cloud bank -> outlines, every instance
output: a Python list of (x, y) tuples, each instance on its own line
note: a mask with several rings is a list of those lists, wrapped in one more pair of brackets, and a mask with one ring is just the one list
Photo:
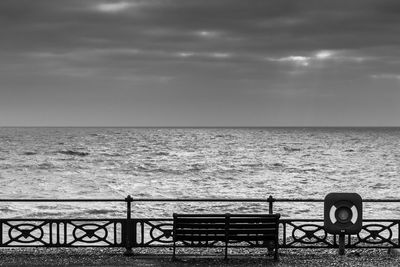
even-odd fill
[(399, 97), (397, 77), (400, 66), (400, 4), (397, 0), (310, 1), (258, 1), (226, 0), (208, 1), (186, 0), (134, 0), (128, 1), (64, 0), (2, 0), (0, 4), (1, 37), (0, 50), (0, 111), (5, 115), (0, 121), (0, 125), (25, 124), (52, 125), (56, 124), (77, 125), (95, 124), (144, 125), (400, 125), (399, 109), (393, 100)]

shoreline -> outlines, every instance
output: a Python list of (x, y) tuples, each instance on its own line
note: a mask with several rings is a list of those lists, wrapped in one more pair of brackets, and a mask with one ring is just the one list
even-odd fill
[(81, 248), (0, 248), (0, 266), (164, 266), (168, 267), (179, 266), (261, 266), (269, 265), (274, 266), (400, 266), (400, 256), (390, 255), (387, 249), (362, 249), (346, 250), (346, 255), (340, 257), (337, 253), (337, 249), (279, 249), (280, 259), (278, 262), (274, 262), (271, 256), (266, 257), (265, 249), (235, 249), (231, 250), (227, 261), (224, 261), (221, 248), (203, 249), (183, 248), (178, 250), (178, 261), (172, 263), (171, 258), (172, 252), (170, 248), (148, 248), (134, 249), (135, 256), (127, 257), (123, 255), (124, 249), (120, 248)]

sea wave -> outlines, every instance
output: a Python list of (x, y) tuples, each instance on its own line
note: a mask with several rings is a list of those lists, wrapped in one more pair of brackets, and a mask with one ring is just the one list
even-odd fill
[(58, 167), (54, 164), (49, 162), (45, 162), (45, 163), (38, 164), (37, 167), (38, 169), (47, 170), (56, 168)]
[(67, 155), (76, 156), (80, 156), (82, 157), (87, 156), (91, 153), (87, 152), (84, 152), (71, 150), (61, 150), (57, 151), (57, 153)]
[(35, 152), (27, 151), (28, 152), (24, 152), (23, 155), (29, 156), (33, 155), (37, 155), (39, 153)]

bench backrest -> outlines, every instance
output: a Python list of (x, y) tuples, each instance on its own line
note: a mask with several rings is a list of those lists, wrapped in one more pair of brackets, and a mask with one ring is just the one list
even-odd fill
[(174, 237), (175, 241), (179, 241), (200, 242), (204, 241), (208, 242), (215, 241), (233, 242), (238, 241), (257, 242), (271, 240), (276, 240), (278, 233), (278, 229), (280, 214), (179, 214), (173, 213), (174, 223)]

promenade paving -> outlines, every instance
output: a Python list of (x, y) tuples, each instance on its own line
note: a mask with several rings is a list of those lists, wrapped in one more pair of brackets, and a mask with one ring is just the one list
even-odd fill
[(163, 266), (167, 267), (184, 266), (249, 266), (253, 267), (260, 266), (400, 266), (400, 256), (392, 255), (388, 254), (387, 249), (366, 249), (348, 250), (345, 256), (341, 256), (337, 255), (337, 251), (333, 249), (280, 249), (280, 261), (274, 262), (271, 257), (266, 258), (264, 253), (257, 249), (247, 249), (233, 252), (228, 260), (224, 262), (222, 251), (214, 250), (191, 251), (185, 248), (185, 254), (179, 255), (179, 260), (175, 262), (171, 262), (171, 253), (170, 249), (156, 249), (158, 248), (134, 250), (136, 255), (132, 257), (123, 256), (123, 249), (97, 248), (0, 248), (0, 266), (145, 266)]

